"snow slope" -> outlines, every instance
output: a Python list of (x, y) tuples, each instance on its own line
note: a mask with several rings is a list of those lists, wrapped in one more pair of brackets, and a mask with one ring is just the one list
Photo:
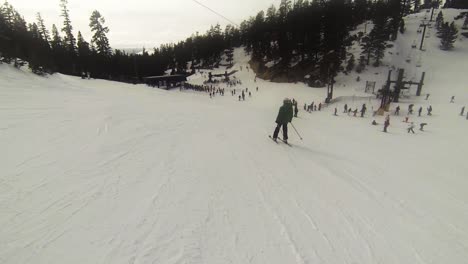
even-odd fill
[[(369, 125), (374, 117), (355, 118), (340, 113), (344, 103), (356, 108), (367, 102), (369, 110), (378, 106), (378, 101), (365, 97), (363, 83), (369, 75), (382, 82), (386, 77), (386, 67), (370, 68), (357, 84), (354, 76), (340, 76), (335, 95), (342, 100), (320, 112), (306, 113), (302, 110), (293, 123), (305, 139), (301, 142), (290, 127), (290, 141), (294, 147), (274, 143), (266, 136), (272, 133), (277, 112), (283, 97), (297, 98), (300, 105), (323, 100), (326, 91), (306, 87), (302, 84), (276, 84), (254, 79), (254, 73), (244, 70), (249, 59), (240, 48), (235, 51), (235, 69), (244, 69), (235, 75), (243, 81), (243, 85), (253, 92), (253, 97), (240, 102), (229, 94), (211, 99), (204, 93), (177, 90), (167, 91), (100, 80), (88, 80), (57, 74), (44, 78), (0, 64), (0, 233), (0, 263), (14, 264), (21, 263), (139, 263), (354, 263), (364, 264), (465, 263), (468, 258), (468, 164), (466, 159), (468, 119), (458, 116), (462, 104), (468, 104), (465, 84), (468, 78), (461, 73), (468, 57), (466, 42), (457, 44), (457, 49), (448, 55), (438, 49), (433, 33), (426, 51), (422, 56), (428, 75), (424, 92), (432, 93), (429, 99), (410, 97), (401, 102), (403, 114), (408, 103), (434, 107), (434, 116), (410, 117), (410, 121), (427, 122), (426, 132), (407, 134), (403, 116), (392, 116), (389, 134), (381, 133), (382, 127)], [(418, 16), (407, 19), (408, 35), (397, 42), (395, 50), (410, 45), (415, 37)], [(191, 83), (202, 83), (199, 73), (191, 78)], [(339, 117), (331, 116), (335, 106), (339, 108)], [(456, 104), (448, 103), (452, 95), (456, 95)], [(390, 66), (392, 58), (386, 57), (386, 64)], [(381, 124), (384, 117), (374, 118)]]

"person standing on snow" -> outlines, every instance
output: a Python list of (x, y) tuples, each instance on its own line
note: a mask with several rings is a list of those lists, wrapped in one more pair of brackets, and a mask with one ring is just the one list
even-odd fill
[(384, 123), (384, 128), (383, 132), (387, 132), (387, 129), (390, 124), (390, 117), (388, 114), (387, 116)]
[(287, 131), (287, 124), (291, 122), (293, 117), (293, 110), (291, 101), (287, 98), (285, 98), (283, 102), (283, 105), (280, 107), (278, 115), (276, 119), (277, 126), (274, 131), (273, 136), (273, 140), (275, 141), (277, 140), (280, 128), (282, 127), (283, 131), (283, 140), (287, 143), (288, 136)]
[(242, 91), (242, 100), (245, 101), (245, 94), (243, 90)]
[(411, 133), (415, 134), (414, 129), (413, 131), (414, 127), (414, 123), (412, 121), (411, 123), (408, 127), (407, 131), (409, 132), (407, 133), (413, 132)]
[(431, 116), (432, 114), (432, 106), (429, 106), (427, 109), (427, 115)]
[(428, 123), (421, 123), (420, 125), (420, 129), (418, 130), (423, 131), (424, 131), (424, 126), (428, 125), (426, 124)]
[(298, 111), (299, 111), (297, 106), (297, 102), (295, 102), (294, 107), (294, 117), (298, 118), (296, 117), (298, 117)]
[(411, 114), (409, 115), (413, 114), (413, 108), (414, 104), (410, 104), (408, 107), (408, 114)]
[(360, 113), (361, 111), (361, 117), (364, 117), (365, 113), (367, 109), (366, 104), (363, 104)]
[(450, 103), (454, 103), (455, 97), (456, 96), (452, 96), (451, 99)]
[(346, 103), (344, 106), (344, 112), (342, 113), (347, 113), (348, 111), (348, 107)]
[(397, 115), (399, 115), (400, 110), (400, 106), (397, 106), (394, 114)]
[(418, 116), (420, 117), (423, 109), (422, 106), (421, 106), (418, 111)]
[(463, 106), (461, 110), (460, 116), (464, 116), (465, 108), (465, 106)]

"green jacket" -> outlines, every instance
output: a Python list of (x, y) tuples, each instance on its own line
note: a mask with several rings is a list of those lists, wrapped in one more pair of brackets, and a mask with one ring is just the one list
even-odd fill
[(282, 106), (280, 107), (278, 115), (276, 119), (276, 123), (281, 124), (285, 124), (291, 122), (293, 118), (293, 112), (292, 103), (286, 103)]

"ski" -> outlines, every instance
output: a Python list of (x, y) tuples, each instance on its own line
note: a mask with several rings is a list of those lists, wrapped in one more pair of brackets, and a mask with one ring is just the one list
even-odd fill
[[(282, 138), (278, 137), (277, 139), (281, 141), (287, 145), (291, 147), (293, 146), (289, 143), (283, 140)], [(275, 143), (279, 144), (279, 142), (274, 140), (272, 136), (270, 135), (269, 134), (269, 138), (273, 140)]]
[(269, 138), (275, 142), (275, 143), (279, 144), (277, 141), (276, 142), (270, 134), (269, 137)]
[(292, 147), (292, 145), (281, 138), (279, 137), (277, 138), (287, 145), (291, 147)]

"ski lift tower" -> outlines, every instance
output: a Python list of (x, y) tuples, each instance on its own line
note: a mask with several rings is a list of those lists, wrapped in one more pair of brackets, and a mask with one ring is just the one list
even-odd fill
[(335, 81), (333, 76), (332, 75), (327, 85), (327, 96), (325, 100), (325, 103), (330, 103), (332, 98), (333, 98), (333, 93), (334, 85)]
[[(400, 96), (401, 90), (405, 89), (409, 89), (412, 85), (416, 85), (417, 89), (416, 96), (421, 96), (422, 88), (424, 84), (425, 72), (423, 72), (420, 82), (406, 81), (403, 80), (404, 76), (404, 69), (399, 69), (398, 74), (397, 80), (393, 81), (391, 79), (391, 75), (392, 71), (389, 71), (387, 81), (381, 93), (382, 97), (380, 108), (385, 110), (391, 102), (399, 102), (399, 98)], [(395, 84), (393, 92), (390, 89), (390, 87), (393, 82)], [(408, 87), (405, 86), (408, 85)]]
[(425, 40), (426, 29), (429, 25), (430, 27), (430, 22), (426, 22), (426, 20), (423, 20), (421, 24), (420, 23), (420, 27), (423, 27), (423, 31), (421, 39), (420, 48), (418, 48), (422, 51), (424, 51), (423, 48), (424, 38)]

